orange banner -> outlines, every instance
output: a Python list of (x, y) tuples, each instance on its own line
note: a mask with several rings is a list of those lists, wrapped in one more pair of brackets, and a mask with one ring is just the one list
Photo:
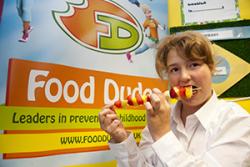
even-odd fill
[[(163, 81), (159, 79), (133, 76), (124, 75), (76, 68), (63, 65), (15, 59), (10, 59), (9, 64), (8, 79), (6, 99), (6, 106), (16, 106), (20, 107), (23, 106), (42, 107), (46, 110), (44, 107), (67, 108), (82, 108), (86, 109), (93, 108), (93, 109), (100, 108), (105, 104), (120, 99), (124, 99), (130, 94), (134, 95), (138, 92), (143, 95), (151, 92), (152, 88), (156, 87), (162, 90), (167, 90), (167, 81)], [(42, 156), (52, 154), (68, 153), (72, 151), (66, 150), (59, 152), (63, 150), (57, 150), (52, 153), (44, 152), (34, 152), (32, 156)], [(21, 157), (30, 157), (30, 155), (20, 153), (9, 153), (4, 155), (5, 159)], [(6, 134), (27, 134), (40, 133), (40, 131), (35, 132), (33, 131), (8, 131), (3, 132)], [(69, 130), (62, 131), (68, 133)], [(101, 150), (103, 149), (99, 148), (97, 149)]]
[(6, 104), (8, 106), (25, 106), (48, 107), (59, 107), (90, 108), (99, 108), (103, 105), (119, 99), (125, 99), (130, 94), (134, 95), (137, 91), (141, 94), (151, 93), (150, 92), (152, 88), (156, 87), (162, 90), (167, 90), (167, 81), (161, 81), (160, 79), (141, 77), (124, 75), (77, 68), (67, 66), (48, 63), (28, 61), (26, 60), (11, 59), (9, 63), (8, 83), (7, 87)]

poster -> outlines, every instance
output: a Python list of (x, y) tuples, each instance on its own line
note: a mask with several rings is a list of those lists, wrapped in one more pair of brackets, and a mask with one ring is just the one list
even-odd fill
[(238, 0), (203, 0), (199, 1), (189, 0), (181, 0), (181, 4), (182, 20), (183, 25), (198, 24), (202, 24), (219, 22), (228, 21), (239, 20), (240, 16), (239, 6), (238, 4)]
[[(159, 80), (154, 68), (155, 45), (163, 36), (168, 35), (167, 25), (167, 1), (163, 0), (154, 1), (146, 0), (55, 0), (51, 1), (47, 0), (7, 1), (1, 1), (2, 12), (0, 26), (0, 126), (1, 130), (0, 139), (0, 166), (9, 167), (17, 167), (32, 166), (36, 167), (75, 166), (106, 166), (111, 167), (117, 165), (106, 144), (110, 137), (100, 129), (97, 115), (103, 105), (119, 99), (124, 99), (128, 95), (138, 92), (142, 94), (150, 93), (152, 88), (157, 87), (163, 90), (167, 89), (167, 82)], [(145, 111), (141, 108), (129, 107), (125, 110), (117, 110), (126, 127), (133, 131), (138, 142), (141, 130), (145, 124)]]

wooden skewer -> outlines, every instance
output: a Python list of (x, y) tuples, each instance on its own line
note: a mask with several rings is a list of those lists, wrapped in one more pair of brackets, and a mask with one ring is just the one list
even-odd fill
[[(128, 96), (126, 100), (119, 100), (114, 103), (114, 105), (118, 108), (124, 108), (128, 105), (132, 106), (136, 106), (141, 105), (148, 101), (149, 103), (150, 101), (150, 97), (149, 95), (145, 95), (141, 96), (140, 94), (136, 94), (135, 97)], [(168, 90), (162, 93), (165, 95), (166, 98), (172, 97), (170, 98), (178, 98), (180, 96), (182, 96), (182, 97), (186, 95), (184, 94), (183, 93), (185, 93), (186, 90), (184, 89), (185, 91), (183, 92), (182, 93), (183, 94), (184, 95), (181, 95), (181, 90), (180, 91), (177, 87), (178, 91), (179, 92), (175, 92), (176, 96), (176, 97), (171, 96), (171, 92)], [(191, 97), (193, 93), (193, 91), (196, 91), (202, 89), (199, 87), (197, 88), (193, 88), (191, 94), (188, 96), (191, 96), (186, 98), (191, 98)]]

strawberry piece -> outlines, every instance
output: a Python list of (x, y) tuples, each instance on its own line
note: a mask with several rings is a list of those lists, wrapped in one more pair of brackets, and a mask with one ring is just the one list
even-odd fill
[(127, 104), (133, 106), (134, 105), (132, 100), (132, 96), (130, 95), (128, 96), (127, 97), (127, 101), (128, 99)]
[(122, 104), (120, 100), (118, 100), (113, 104), (118, 108), (122, 108)]
[(173, 98), (177, 98), (178, 96), (178, 95), (174, 88), (171, 88), (170, 91), (170, 97)]
[(150, 102), (151, 101), (150, 96), (151, 95), (147, 95), (146, 100), (148, 102)]
[(186, 97), (186, 95), (185, 91), (186, 91), (185, 87), (179, 87), (180, 97)]
[(138, 105), (142, 105), (144, 103), (142, 98), (139, 93), (136, 93), (135, 98), (136, 96), (137, 103)]

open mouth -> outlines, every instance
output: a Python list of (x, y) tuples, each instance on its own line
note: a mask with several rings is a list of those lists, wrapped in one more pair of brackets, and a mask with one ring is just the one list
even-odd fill
[(192, 85), (192, 91), (193, 95), (197, 94), (197, 92), (202, 88), (200, 87), (199, 87)]

